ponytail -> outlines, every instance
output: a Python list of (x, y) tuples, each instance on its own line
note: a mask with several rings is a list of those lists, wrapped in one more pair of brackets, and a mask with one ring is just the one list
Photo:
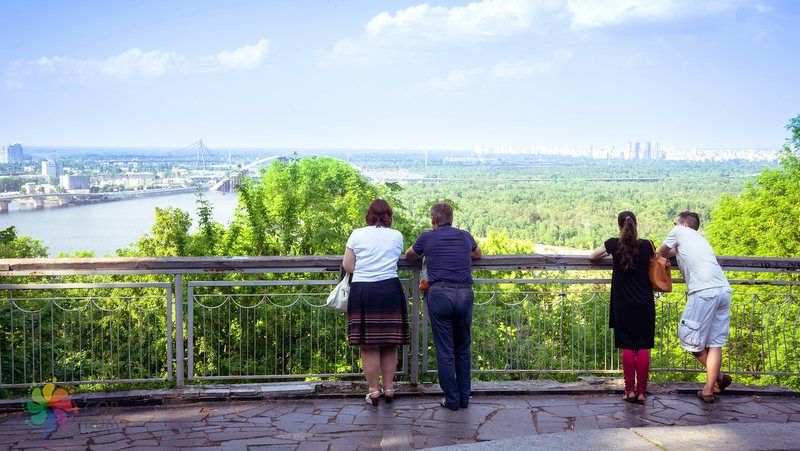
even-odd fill
[(639, 251), (638, 246), (638, 238), (636, 218), (633, 212), (625, 211), (618, 215), (618, 224), (620, 228), (619, 243), (618, 252), (620, 267), (625, 272), (636, 269)]

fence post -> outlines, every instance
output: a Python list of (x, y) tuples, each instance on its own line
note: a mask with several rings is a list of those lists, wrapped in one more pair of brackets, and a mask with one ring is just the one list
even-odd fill
[(410, 381), (412, 386), (419, 385), (419, 327), (420, 317), (419, 313), (420, 305), (420, 292), (419, 288), (421, 269), (413, 269), (412, 272), (412, 290), (413, 294), (412, 307), (411, 342), (411, 360)]
[(184, 388), (184, 355), (183, 332), (183, 298), (182, 275), (176, 273), (174, 280), (175, 287), (174, 291), (175, 295), (176, 317), (175, 328), (176, 326), (176, 345), (175, 349), (176, 353), (176, 388)]
[(193, 326), (194, 314), (193, 309), (194, 291), (194, 287), (188, 284), (187, 285), (187, 315), (186, 319), (187, 325), (187, 369), (186, 367), (188, 381), (192, 381), (194, 376), (193, 373), (194, 360), (193, 355), (194, 350), (193, 347), (194, 333)]

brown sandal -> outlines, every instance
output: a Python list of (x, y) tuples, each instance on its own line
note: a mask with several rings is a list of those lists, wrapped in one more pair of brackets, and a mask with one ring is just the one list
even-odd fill
[(723, 374), (722, 379), (715, 384), (715, 388), (714, 393), (717, 394), (724, 392), (726, 388), (730, 386), (732, 382), (732, 377), (728, 374)]
[(712, 394), (710, 395), (703, 395), (702, 390), (697, 392), (697, 397), (704, 401), (703, 402), (711, 404), (715, 402), (717, 398), (716, 397), (716, 396)]

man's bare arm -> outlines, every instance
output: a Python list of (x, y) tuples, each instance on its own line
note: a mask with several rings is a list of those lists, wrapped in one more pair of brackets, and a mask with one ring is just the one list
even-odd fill
[(414, 261), (418, 260), (422, 258), (422, 255), (418, 254), (414, 251), (413, 246), (410, 246), (406, 252), (405, 255), (405, 259), (409, 261)]
[(659, 254), (664, 257), (669, 258), (673, 258), (676, 254), (676, 250), (671, 248), (665, 244), (662, 244), (659, 249)]
[(480, 259), (482, 256), (483, 255), (482, 250), (479, 245), (477, 245), (475, 251), (474, 249), (471, 253), (471, 257), (473, 260), (476, 259)]

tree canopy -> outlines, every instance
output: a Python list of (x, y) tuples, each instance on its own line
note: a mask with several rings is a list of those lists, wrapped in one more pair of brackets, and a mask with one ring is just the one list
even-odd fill
[(723, 196), (711, 214), (712, 219), (707, 229), (708, 236), (718, 253), (730, 255), (742, 255), (784, 257), (796, 257), (800, 254), (800, 186), (800, 114), (789, 122), (787, 128), (790, 132), (780, 158), (780, 167), (765, 169), (757, 176), (754, 182), (748, 183), (740, 194)]
[(26, 258), (47, 257), (47, 248), (39, 241), (27, 236), (19, 236), (14, 226), (3, 229), (0, 229), (0, 258)]
[(394, 212), (393, 227), (402, 232), (407, 243), (414, 239), (425, 227), (422, 209), (412, 213), (394, 195), (403, 189), (396, 184), (378, 185), (369, 181), (346, 162), (331, 158), (301, 158), (276, 161), (255, 180), (243, 175), (234, 219), (228, 227), (212, 221), (212, 204), (206, 200), (202, 193), (198, 193), (198, 232), (191, 232), (191, 218), (188, 212), (173, 208), (156, 209), (156, 221), (150, 234), (143, 237), (135, 244), (135, 249), (120, 251), (120, 255), (174, 256), (229, 255), (306, 255), (339, 254), (343, 252), (345, 241), (353, 229), (364, 226), (366, 209), (375, 198), (384, 198), (392, 205)]

